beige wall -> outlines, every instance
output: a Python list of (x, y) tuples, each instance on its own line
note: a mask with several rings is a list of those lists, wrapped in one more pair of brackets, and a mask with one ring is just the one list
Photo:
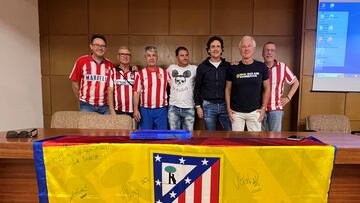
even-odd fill
[(1, 63), (0, 67), (1, 71), (0, 87), (1, 91), (0, 110), (0, 131), (16, 129), (43, 127), (42, 93), (41, 86), (40, 59), (39, 36), (38, 4), (37, 0), (0, 0), (0, 59)]
[(360, 102), (360, 93), (329, 93), (311, 92), (313, 76), (314, 54), (315, 46), (316, 26), (317, 0), (304, 0), (304, 17), (303, 21), (302, 44), (301, 78), (300, 95), (298, 120), (299, 119), (298, 125), (299, 129), (304, 129), (305, 117), (314, 114), (342, 114), (346, 115), (350, 118), (352, 130), (360, 130), (360, 110), (359, 106)]
[[(65, 0), (59, 1), (39, 0), (40, 29), (41, 37), (41, 53), (44, 112), (45, 126), (49, 126), (50, 117), (55, 112), (61, 110), (78, 110), (77, 101), (72, 93), (70, 81), (68, 76), (77, 57), (88, 52), (88, 41), (93, 33), (102, 33), (108, 38), (108, 44), (107, 57), (116, 63), (116, 51), (119, 46), (127, 45), (134, 51), (133, 60), (134, 64), (144, 65), (143, 48), (147, 45), (155, 45), (159, 48), (160, 64), (168, 65), (175, 62), (174, 51), (176, 47), (181, 45), (189, 48), (191, 62), (198, 65), (207, 55), (205, 48), (208, 37), (215, 34), (222, 36), (225, 42), (225, 48), (224, 57), (230, 61), (240, 59), (237, 47), (238, 42), (242, 35), (254, 35), (258, 45), (256, 58), (261, 60), (261, 45), (268, 41), (273, 41), (278, 44), (278, 58), (294, 67), (295, 59), (295, 29), (298, 5), (296, 0), (246, 0), (242, 1), (234, 0), (158, 0), (154, 1), (142, 0)], [(289, 108), (285, 112), (284, 130), (289, 130), (291, 113)]]

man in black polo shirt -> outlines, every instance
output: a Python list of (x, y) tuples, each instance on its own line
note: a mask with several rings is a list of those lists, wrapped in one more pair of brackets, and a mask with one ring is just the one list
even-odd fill
[(244, 131), (245, 123), (249, 131), (261, 131), (261, 120), (263, 119), (270, 94), (270, 88), (267, 69), (264, 63), (254, 60), (253, 56), (255, 52), (256, 44), (255, 40), (249, 36), (244, 36), (239, 43), (239, 48), (242, 59), (237, 66), (235, 65), (228, 69), (226, 80), (226, 86), (225, 95), (228, 115), (232, 123), (232, 127), (233, 131)]

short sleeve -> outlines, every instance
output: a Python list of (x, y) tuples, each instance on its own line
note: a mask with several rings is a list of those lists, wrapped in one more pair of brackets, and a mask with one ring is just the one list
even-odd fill
[(141, 83), (140, 72), (136, 72), (135, 75), (135, 80), (133, 88), (134, 93), (135, 91), (137, 92), (141, 92)]
[(295, 83), (293, 82), (297, 79), (296, 76), (295, 76), (287, 65), (285, 65), (285, 79), (288, 84), (290, 84)]
[(232, 81), (233, 79), (233, 70), (234, 70), (236, 66), (233, 65), (231, 66), (230, 67), (226, 69), (226, 80), (228, 81)]
[(169, 84), (170, 82), (170, 81), (172, 78), (171, 74), (172, 66), (171, 64), (166, 70), (168, 78), (167, 76), (167, 80)]
[(267, 66), (263, 63), (262, 62), (263, 70), (263, 81), (270, 79), (269, 78), (269, 74), (268, 71), (269, 73)]
[(114, 85), (114, 81), (116, 72), (115, 68), (111, 68), (108, 74), (107, 81), (107, 85), (108, 87), (112, 87), (113, 89)]
[(80, 80), (83, 76), (82, 70), (84, 65), (85, 65), (85, 63), (82, 57), (81, 57), (79, 58), (78, 58), (74, 65), (74, 66), (71, 73), (69, 77), (70, 77), (71, 80), (76, 81), (80, 81)]

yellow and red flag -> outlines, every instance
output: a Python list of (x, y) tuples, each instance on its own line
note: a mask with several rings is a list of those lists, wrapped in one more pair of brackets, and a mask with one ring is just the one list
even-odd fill
[(107, 136), (98, 137), (94, 136), (62, 136), (35, 142), (33, 148), (38, 180), (39, 202), (132, 202), (137, 203), (148, 202), (165, 203), (172, 202), (183, 203), (187, 202), (201, 203), (205, 202), (214, 203), (233, 203), (244, 202), (248, 203), (269, 202), (280, 203), (295, 202), (320, 203), (327, 202), (335, 153), (335, 147), (327, 145), (311, 138), (300, 141), (291, 141), (284, 139), (250, 138), (195, 138), (188, 140), (149, 140), (145, 141), (131, 140), (127, 137)]

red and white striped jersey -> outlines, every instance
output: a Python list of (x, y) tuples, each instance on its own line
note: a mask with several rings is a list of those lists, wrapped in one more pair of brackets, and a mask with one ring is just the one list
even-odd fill
[(107, 105), (107, 78), (109, 74), (109, 71), (113, 68), (113, 64), (109, 60), (105, 59), (99, 64), (93, 59), (92, 55), (86, 55), (78, 58), (69, 77), (73, 81), (80, 81), (79, 92), (79, 100), (88, 103), (95, 106), (100, 106)]
[(132, 113), (133, 111), (133, 88), (135, 76), (135, 72), (129, 71), (125, 72), (122, 70), (113, 68), (110, 72), (110, 76), (108, 79), (109, 83), (109, 87), (112, 87), (114, 91), (114, 109), (119, 111)]
[(135, 77), (135, 81), (134, 90), (140, 93), (140, 106), (147, 108), (158, 108), (162, 107), (167, 106), (167, 91), (166, 93), (167, 85), (167, 75), (166, 71), (162, 68), (151, 69), (146, 67), (138, 72)]
[(285, 63), (279, 62), (275, 60), (273, 67), (272, 67), (268, 69), (270, 86), (270, 97), (266, 110), (269, 111), (282, 110), (283, 108), (282, 104), (281, 99), (283, 95), (284, 87), (284, 83), (286, 80), (286, 83), (290, 85), (294, 83), (297, 79), (296, 77)]

